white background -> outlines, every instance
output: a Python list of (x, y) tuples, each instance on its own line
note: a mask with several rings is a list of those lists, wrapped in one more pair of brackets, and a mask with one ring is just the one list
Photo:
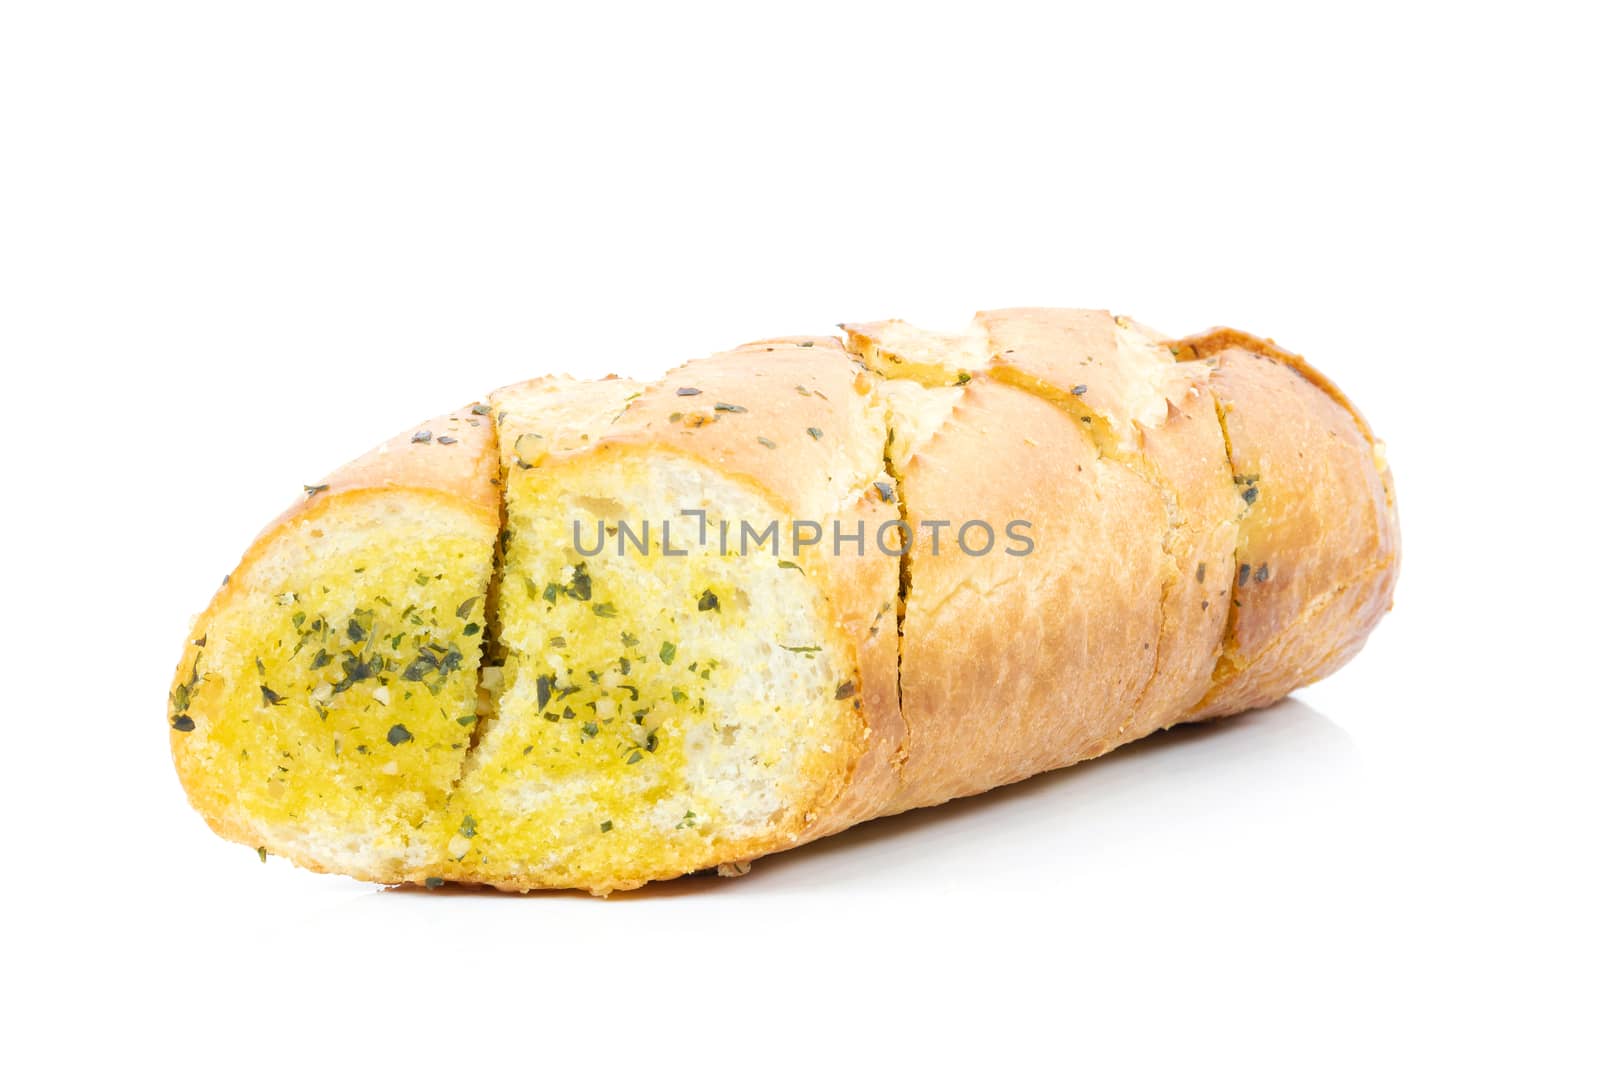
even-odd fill
[[(189, 1061), (497, 1062), (932, 1059), (1174, 1062), (1593, 1061), (1596, 984), (1595, 407), (1597, 393), (1596, 36), (1576, 5), (1015, 6), (379, 5), (11, 3), (0, 17), (0, 355), (5, 437), (5, 973), (3, 1043), (50, 1060), (89, 1050)], [(977, 308), (1031, 303), (1108, 307), (1172, 333), (1235, 324), (1305, 353), (1353, 396), (1391, 448), (1406, 550), (1395, 610), (1352, 666), (1273, 710), (1175, 734), (982, 798), (887, 821), (758, 865), (745, 880), (690, 879), (618, 898), (395, 892), (302, 872), (214, 839), (188, 809), (170, 768), (163, 699), (186, 626), (262, 523), (324, 472), (413, 421), (547, 370), (643, 374), (753, 338), (884, 316), (955, 326)]]

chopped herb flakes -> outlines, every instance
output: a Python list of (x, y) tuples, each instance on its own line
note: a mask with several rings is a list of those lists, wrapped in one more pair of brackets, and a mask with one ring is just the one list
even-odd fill
[(179, 684), (172, 693), (171, 704), (174, 711), (179, 712), (186, 711), (189, 707), (193, 691), (199, 680), (198, 671), (199, 657), (198, 653), (192, 669), (190, 682)]
[(180, 713), (173, 716), (170, 721), (173, 729), (179, 732), (192, 732), (195, 728), (195, 721), (189, 715)]
[(387, 741), (392, 746), (396, 746), (413, 741), (413, 735), (403, 724), (395, 724), (387, 731)]
[(680, 387), (676, 389), (676, 395), (686, 397), (701, 395), (702, 391), (700, 389), (691, 387)]
[(605, 820), (599, 824), (601, 833), (609, 833), (613, 828), (613, 824), (611, 820)]
[(1080, 397), (1086, 394), (1088, 386), (1080, 384), (1075, 386), (1071, 390), (1071, 395)]
[(437, 443), (441, 445), (452, 445), (457, 443), (456, 438), (450, 436), (442, 435), (437, 438)]
[(756, 439), (759, 443), (770, 450), (778, 448), (777, 447), (776, 443), (763, 436), (758, 436)]
[(707, 589), (701, 595), (697, 603), (698, 610), (703, 612), (708, 611), (720, 611), (720, 603), (718, 598), (715, 593)]
[(326, 491), (329, 487), (327, 484), (320, 484), (318, 485), (305, 485), (303, 488), (308, 497), (313, 497), (322, 491)]
[(432, 439), (432, 435), (431, 431), (423, 429), (414, 433), (411, 439), (411, 443), (415, 443), (428, 444)]
[(714, 406), (714, 410), (718, 412), (735, 413), (746, 413), (747, 409), (740, 405), (724, 402), (717, 402)]
[(659, 657), (662, 663), (666, 665), (671, 665), (674, 661), (677, 649), (672, 642), (664, 641), (661, 646), (659, 653)]
[(490, 414), (490, 408), (487, 404), (479, 403), (473, 405), (470, 410), (472, 414), (482, 416)]
[(469, 814), (464, 816), (459, 828), (459, 832), (463, 837), (470, 838), (475, 837), (477, 833), (476, 828), (476, 823), (474, 817)]
[(424, 884), (427, 889), (432, 890), (444, 887), (445, 881), (442, 877), (430, 876), (425, 879)]
[(807, 428), (807, 432), (814, 440), (821, 440), (823, 436), (823, 431), (817, 427), (813, 426)]
[(574, 578), (571, 585), (567, 590), (569, 596), (580, 601), (588, 601), (592, 594), (592, 582), (585, 564), (579, 563), (575, 568)]
[(895, 488), (893, 483), (878, 481), (873, 483), (879, 494), (882, 501), (887, 502), (893, 502), (895, 499)]

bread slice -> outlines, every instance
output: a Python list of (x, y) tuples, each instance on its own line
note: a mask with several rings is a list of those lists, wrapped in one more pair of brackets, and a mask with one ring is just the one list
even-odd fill
[(1271, 703), (1294, 689), (1326, 676), (1353, 657), (1390, 606), (1398, 577), (1399, 531), (1392, 477), (1383, 450), (1360, 413), (1336, 386), (1296, 355), (1271, 342), (1223, 328), (1172, 344), (1179, 357), (1206, 365), (1226, 437), (1236, 491), (1244, 504), (1233, 566), (1226, 585), (1216, 584), (1217, 593), (1228, 597), (1231, 610), (1226, 644), (1219, 657), (1210, 689), (1192, 717), (1211, 718)]
[[(903, 707), (912, 741), (896, 809), (938, 803), (1085, 758), (1171, 722), (1174, 704), (1185, 707), (1203, 692), (1227, 613), (1191, 610), (1178, 573), (1212, 557), (1231, 560), (1232, 533), (1215, 501), (1229, 479), (1219, 432), (1209, 455), (1181, 408), (1200, 408), (1215, 432), (1211, 400), (1170, 354), (1102, 313), (1041, 309), (981, 313), (967, 331), (951, 335), (930, 334), (898, 322), (846, 326), (850, 348), (875, 372), (892, 380), (897, 465), (914, 526), (925, 533), (910, 553), (902, 679)], [(1169, 475), (1145, 437), (1161, 437), (1161, 455), (1192, 449)], [(942, 545), (930, 534), (944, 522)]]
[(838, 561), (813, 548), (792, 553), (793, 520), (896, 516), (883, 465), (883, 424), (859, 370), (832, 341), (802, 340), (751, 346), (682, 367), (648, 388), (629, 382), (532, 382), (496, 393), (506, 485), (507, 536), (499, 604), (505, 674), (495, 713), (471, 758), (449, 813), (453, 831), (429, 876), (516, 888), (579, 885), (602, 892), (787, 847), (816, 832), (821, 814), (837, 801), (870, 749), (892, 745), (897, 730), (873, 727), (866, 701), (897, 727), (893, 688), (897, 565), (891, 556)]
[(192, 802), (217, 833), (308, 866), (392, 883), (427, 860), (430, 839), (472, 737), (489, 576), (499, 519), (493, 421), (480, 404), (418, 426), (328, 477), (264, 531), (193, 626), (170, 694), (168, 715), (174, 761)]

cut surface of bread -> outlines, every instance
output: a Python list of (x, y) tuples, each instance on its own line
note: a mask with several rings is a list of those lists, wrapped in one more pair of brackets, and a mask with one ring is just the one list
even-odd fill
[[(728, 851), (769, 852), (768, 839), (798, 832), (828, 786), (837, 787), (861, 745), (861, 715), (835, 695), (853, 670), (847, 638), (830, 625), (816, 585), (769, 554), (743, 555), (719, 550), (720, 524), (748, 521), (760, 528), (778, 518), (771, 505), (744, 487), (681, 457), (611, 450), (510, 475), (509, 540), (502, 586), (500, 638), (508, 654), (497, 710), (471, 760), (457, 797), (460, 821), (472, 834), (451, 834), (441, 875), (507, 884), (622, 886), (714, 864)], [(711, 536), (700, 545), (698, 520), (680, 515), (683, 508), (703, 509)]]
[(1346, 397), (1296, 356), (1252, 336), (1221, 330), (1175, 342), (1107, 312), (1021, 308), (980, 313), (966, 330), (939, 335), (896, 321), (844, 326), (845, 339), (800, 336), (757, 342), (673, 369), (660, 380), (536, 378), (400, 437), (336, 473), (264, 532), (191, 632), (168, 704), (175, 761), (191, 800), (219, 833), (311, 867), (384, 882), (578, 888), (601, 894), (708, 867), (734, 867), (874, 817), (967, 795), (1094, 756), (1163, 727), (1266, 705), (1348, 661), (1391, 603), (1399, 556), (1393, 489), (1380, 446)]
[(410, 432), (317, 486), (252, 548), (194, 628), (168, 703), (175, 761), (191, 799), (220, 833), (309, 865), (392, 882), (426, 858), (430, 823), (437, 820), (465, 757), (473, 726), (495, 519), (484, 497), (442, 492), (415, 468), (442, 468), (475, 476), (491, 469), (477, 462), (493, 443), (485, 414), (461, 413)]

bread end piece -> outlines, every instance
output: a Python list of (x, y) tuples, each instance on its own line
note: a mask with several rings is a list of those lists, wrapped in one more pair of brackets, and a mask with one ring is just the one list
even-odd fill
[(1220, 329), (1171, 343), (1178, 358), (1207, 364), (1234, 475), (1235, 488), (1243, 505), (1233, 571), (1214, 587), (1230, 606), (1230, 626), (1209, 693), (1189, 717), (1211, 718), (1269, 704), (1333, 672), (1356, 654), (1391, 605), (1399, 571), (1400, 538), (1393, 482), (1382, 445), (1348, 397), (1302, 358), (1271, 342), (1231, 329)]
[(315, 485), (259, 536), (191, 629), (169, 695), (168, 719), (174, 763), (192, 804), (220, 836), (291, 859), (303, 867), (385, 882), (398, 881), (425, 859), (425, 827), (442, 805), (472, 736), (487, 590), (499, 515), (492, 421), (485, 406), (474, 405), (401, 434)]

